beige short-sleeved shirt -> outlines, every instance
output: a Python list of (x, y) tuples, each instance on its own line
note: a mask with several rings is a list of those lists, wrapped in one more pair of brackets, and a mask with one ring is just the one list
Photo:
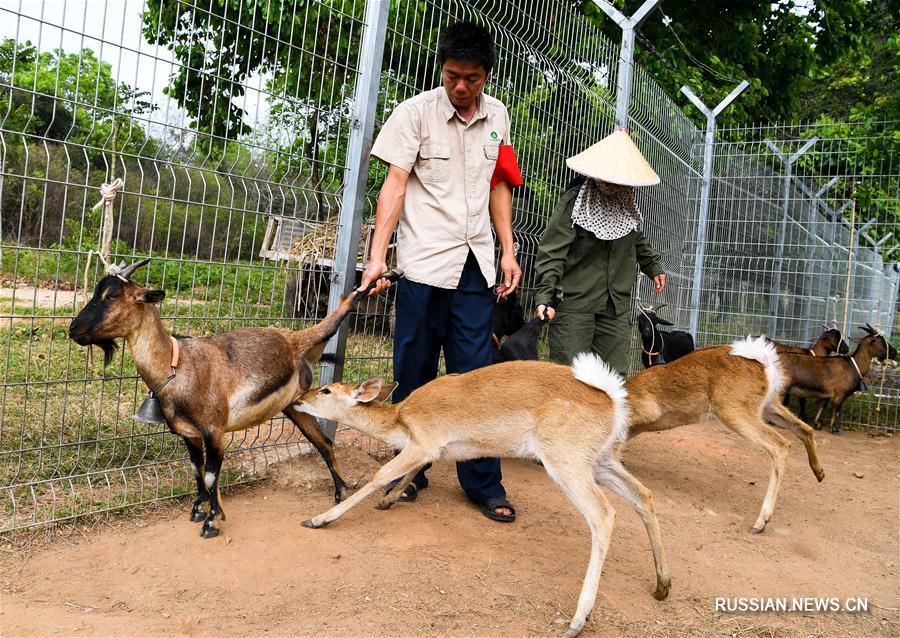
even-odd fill
[(505, 106), (499, 101), (482, 93), (478, 100), (476, 112), (468, 124), (459, 117), (443, 86), (404, 101), (396, 107), (382, 128), (370, 154), (410, 173), (397, 236), (398, 267), (409, 280), (442, 288), (457, 288), (468, 253), (471, 249), (489, 286), (495, 284), (494, 245), (489, 212), (490, 182), (496, 162), (500, 143), (509, 144), (509, 116)]

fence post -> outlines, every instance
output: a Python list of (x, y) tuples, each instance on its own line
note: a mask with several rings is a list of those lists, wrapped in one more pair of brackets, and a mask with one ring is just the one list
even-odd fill
[(635, 31), (640, 25), (659, 4), (662, 0), (646, 0), (632, 16), (628, 18), (605, 0), (594, 0), (595, 4), (611, 18), (615, 21), (622, 30), (622, 36), (617, 77), (616, 128), (627, 128), (629, 120), (629, 110), (633, 78), (633, 62), (635, 35)]
[[(354, 107), (347, 150), (340, 217), (340, 227), (337, 235), (328, 304), (329, 313), (338, 307), (341, 297), (349, 292), (354, 285), (360, 232), (372, 141), (388, 15), (390, 3), (379, 0), (367, 0), (360, 53), (360, 70), (354, 93)], [(320, 378), (322, 385), (342, 379), (348, 327), (346, 320), (326, 345), (324, 353), (332, 355), (322, 366)], [(326, 422), (323, 428), (329, 437), (334, 439), (335, 423)]]
[(860, 243), (863, 232), (876, 223), (876, 219), (872, 218), (854, 232), (854, 240), (852, 250), (857, 251), (857, 259), (849, 259), (850, 266), (848, 293), (846, 301), (846, 319), (843, 329), (846, 335), (849, 331), (848, 325), (853, 326), (853, 301), (855, 296), (856, 276), (857, 271), (860, 266), (862, 257), (862, 252), (860, 249)]
[(686, 85), (681, 87), (681, 91), (706, 117), (707, 121), (704, 145), (704, 162), (697, 234), (697, 244), (694, 267), (689, 330), (696, 340), (698, 335), (700, 302), (706, 234), (713, 167), (713, 155), (715, 143), (716, 117), (746, 89), (749, 84), (745, 79), (711, 111)]
[(819, 140), (816, 136), (806, 142), (796, 153), (790, 156), (785, 154), (770, 140), (766, 138), (765, 142), (778, 158), (782, 161), (784, 168), (782, 206), (782, 216), (775, 259), (774, 278), (770, 300), (768, 330), (768, 337), (775, 339), (778, 325), (778, 310), (785, 239), (789, 209), (791, 177), (793, 164)]
[[(810, 243), (813, 247), (812, 251), (804, 261), (804, 290), (807, 283), (812, 279), (811, 270), (815, 268), (815, 260), (816, 238), (815, 225), (819, 207), (823, 207), (833, 218), (834, 212), (820, 197), (839, 181), (840, 177), (835, 176), (815, 192), (802, 180), (795, 178), (797, 184), (807, 195), (810, 199), (810, 213), (809, 217), (810, 231)], [(806, 326), (803, 335), (803, 343), (808, 343), (813, 337), (818, 322), (812, 318), (812, 299), (814, 292), (811, 285), (810, 294), (802, 295), (803, 303), (802, 316)], [(831, 282), (834, 246), (834, 227), (832, 223), (831, 228), (831, 241), (826, 244), (830, 257), (826, 274), (824, 266), (822, 275), (827, 275), (828, 281), (827, 288), (824, 292), (822, 299), (825, 306), (825, 317), (823, 321), (827, 322), (827, 302), (831, 292)]]

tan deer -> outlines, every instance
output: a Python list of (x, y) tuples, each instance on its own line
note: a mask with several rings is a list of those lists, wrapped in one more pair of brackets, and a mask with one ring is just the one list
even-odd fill
[(604, 485), (623, 499), (640, 515), (649, 535), (657, 575), (655, 598), (666, 599), (671, 581), (664, 556), (659, 527), (650, 492), (621, 466), (616, 451), (627, 435), (628, 411), (621, 378), (595, 355), (579, 355), (571, 367), (536, 361), (513, 361), (478, 369), (464, 374), (443, 376), (416, 390), (402, 402), (391, 406), (383, 403), (395, 386), (374, 378), (355, 386), (339, 382), (305, 392), (295, 404), (297, 409), (317, 417), (339, 421), (403, 451), (377, 471), (370, 482), (340, 504), (303, 523), (315, 529), (328, 524), (400, 475), (404, 478), (377, 505), (383, 510), (395, 503), (420, 467), (438, 460), (465, 460), (488, 456), (539, 459), (550, 476), (586, 519), (591, 532), (591, 553), (586, 574), (567, 636), (579, 635), (594, 605), (600, 576), (614, 521), (614, 511), (597, 484)]
[(739, 340), (731, 345), (709, 347), (695, 351), (664, 365), (651, 367), (628, 379), (625, 386), (629, 394), (629, 404), (631, 415), (629, 435), (633, 437), (643, 432), (665, 430), (688, 424), (713, 420), (721, 423), (758, 448), (766, 452), (771, 460), (770, 480), (760, 513), (751, 531), (755, 533), (762, 532), (773, 513), (783, 474), (790, 443), (766, 423), (771, 423), (793, 431), (805, 445), (809, 464), (819, 482), (824, 478), (811, 428), (791, 413), (779, 400), (789, 380), (774, 346), (762, 337)]

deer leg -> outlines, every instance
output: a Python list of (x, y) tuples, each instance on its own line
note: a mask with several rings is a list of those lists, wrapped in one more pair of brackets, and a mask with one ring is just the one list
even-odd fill
[(744, 418), (732, 418), (722, 419), (722, 415), (718, 415), (723, 423), (753, 445), (767, 452), (771, 460), (770, 477), (765, 498), (757, 520), (751, 529), (752, 533), (761, 533), (773, 514), (776, 501), (784, 471), (786, 458), (791, 444), (782, 436), (770, 427), (758, 416), (745, 414)]
[(221, 468), (224, 456), (224, 435), (221, 429), (217, 428), (213, 430), (204, 430), (203, 439), (206, 455), (206, 459), (204, 479), (205, 485), (210, 495), (210, 510), (204, 521), (200, 535), (205, 538), (212, 538), (218, 535), (219, 531), (216, 525), (216, 519), (220, 517), (224, 522), (226, 518), (221, 506), (221, 501), (219, 489)]
[(399, 454), (384, 465), (376, 472), (371, 481), (345, 500), (323, 513), (303, 522), (304, 526), (312, 528), (321, 527), (337, 519), (348, 510), (356, 505), (373, 492), (385, 486), (398, 475), (406, 476), (411, 471), (420, 467), (433, 460), (426, 455), (423, 450), (413, 445), (408, 445)]
[(615, 512), (595, 482), (589, 467), (573, 465), (571, 456), (566, 455), (566, 460), (553, 462), (542, 455), (541, 459), (547, 472), (586, 519), (591, 532), (591, 552), (586, 573), (579, 596), (577, 607), (566, 633), (566, 638), (573, 638), (581, 632), (594, 606), (601, 573), (614, 523)]
[(377, 509), (385, 510), (390, 508), (401, 497), (405, 490), (410, 484), (419, 471), (426, 466), (422, 465), (408, 472), (394, 487), (391, 491), (382, 498), (376, 506)]
[(283, 412), (295, 425), (317, 450), (324, 460), (333, 480), (335, 492), (334, 497), (335, 503), (340, 503), (346, 496), (346, 484), (337, 468), (337, 464), (332, 443), (321, 429), (315, 417), (299, 411), (291, 405), (285, 408)]
[(194, 437), (182, 436), (187, 447), (191, 461), (191, 466), (195, 477), (197, 488), (197, 496), (192, 505), (190, 516), (191, 522), (199, 522), (207, 517), (204, 509), (203, 504), (210, 501), (211, 497), (203, 478), (204, 467), (203, 440), (201, 437)]
[(640, 516), (648, 533), (655, 564), (657, 583), (654, 597), (661, 601), (667, 598), (671, 585), (671, 579), (664, 552), (658, 520), (656, 515), (651, 492), (626, 470), (616, 458), (609, 456), (598, 459), (594, 466), (594, 476), (596, 481), (604, 485), (628, 503)]
[(812, 428), (794, 415), (782, 405), (774, 401), (764, 407), (764, 418), (777, 425), (792, 430), (804, 445), (807, 453), (809, 465), (817, 479), (820, 483), (824, 479), (825, 473), (821, 465), (818, 455)]

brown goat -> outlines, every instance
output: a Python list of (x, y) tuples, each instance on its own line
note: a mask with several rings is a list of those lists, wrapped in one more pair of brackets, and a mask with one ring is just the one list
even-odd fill
[(760, 513), (751, 531), (760, 534), (773, 513), (790, 445), (788, 441), (768, 425), (767, 421), (794, 431), (806, 448), (809, 464), (819, 482), (824, 478), (811, 428), (786, 409), (779, 399), (785, 380), (779, 356), (772, 344), (759, 337), (738, 341), (731, 345), (710, 347), (697, 350), (663, 366), (653, 366), (628, 379), (625, 385), (628, 392), (631, 415), (629, 435), (633, 437), (643, 432), (665, 430), (692, 423), (716, 420), (768, 454), (771, 460), (770, 480)]
[(404, 476), (394, 489), (379, 502), (378, 508), (387, 509), (398, 499), (419, 468), (438, 459), (463, 460), (489, 456), (539, 459), (550, 476), (587, 519), (593, 541), (588, 568), (567, 636), (577, 636), (593, 608), (602, 567), (613, 526), (614, 511), (596, 484), (605, 485), (639, 513), (650, 537), (657, 573), (656, 597), (661, 600), (669, 594), (670, 580), (650, 492), (624, 469), (617, 458), (617, 449), (627, 432), (627, 407), (621, 379), (596, 356), (587, 353), (577, 356), (571, 367), (536, 361), (510, 361), (461, 374), (443, 376), (415, 390), (409, 397), (394, 406), (381, 404), (396, 384), (383, 386), (381, 379), (369, 379), (357, 387), (339, 382), (306, 392), (297, 402), (298, 409), (318, 417), (338, 421), (403, 450), (376, 473), (367, 485), (335, 507), (302, 523), (315, 529), (331, 522), (396, 477)]
[[(788, 345), (769, 339), (774, 346), (778, 354), (794, 354), (809, 355), (817, 357), (824, 357), (836, 352), (841, 355), (849, 352), (849, 347), (840, 330), (826, 326), (826, 330), (821, 334), (811, 348)], [(800, 419), (806, 422), (806, 398), (798, 397)], [(789, 391), (784, 392), (783, 403), (787, 405), (791, 395)]]
[(868, 334), (859, 343), (853, 354), (835, 357), (817, 358), (793, 354), (787, 354), (782, 357), (785, 371), (788, 381), (787, 389), (793, 396), (822, 399), (813, 423), (814, 429), (821, 429), (822, 425), (820, 420), (830, 400), (832, 407), (830, 426), (831, 432), (838, 435), (840, 427), (836, 420), (843, 404), (852, 394), (864, 386), (863, 378), (870, 368), (872, 359), (876, 358), (883, 362), (887, 359), (896, 359), (897, 351), (873, 328), (867, 324), (862, 329)]
[[(207, 538), (217, 536), (216, 518), (226, 519), (220, 503), (219, 480), (227, 432), (250, 428), (280, 413), (288, 417), (323, 456), (334, 481), (336, 503), (345, 495), (345, 484), (336, 466), (332, 443), (323, 433), (315, 419), (294, 409), (291, 401), (312, 385), (312, 364), (319, 358), (327, 341), (364, 293), (354, 293), (343, 297), (338, 308), (319, 323), (302, 331), (273, 328), (244, 328), (208, 337), (175, 340), (167, 334), (156, 306), (165, 296), (164, 291), (145, 288), (129, 280), (135, 270), (148, 262), (147, 258), (97, 282), (92, 298), (70, 324), (70, 337), (80, 345), (100, 345), (108, 363), (116, 347), (115, 339), (125, 337), (140, 376), (158, 397), (169, 428), (185, 440), (195, 475), (198, 493), (189, 516), (194, 523), (203, 520), (201, 535)], [(181, 350), (177, 368), (173, 367), (175, 349)], [(203, 504), (210, 501), (209, 513), (203, 512)]]

